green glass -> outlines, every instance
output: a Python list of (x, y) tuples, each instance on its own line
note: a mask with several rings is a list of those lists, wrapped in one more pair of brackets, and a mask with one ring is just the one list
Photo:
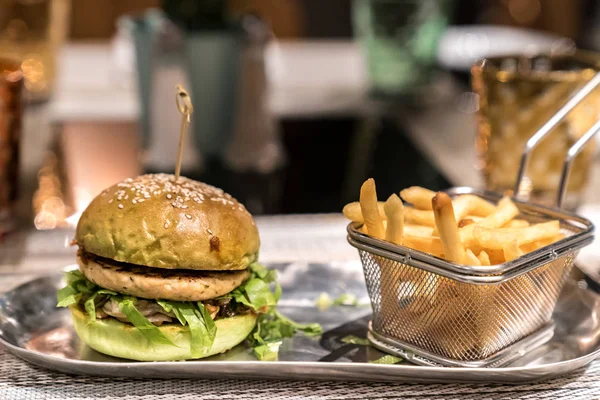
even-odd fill
[(353, 0), (353, 19), (355, 35), (365, 51), (366, 61), (371, 87), (374, 92), (389, 95), (400, 95), (413, 92), (429, 82), (435, 68), (437, 46), (440, 38), (448, 25), (450, 0)]

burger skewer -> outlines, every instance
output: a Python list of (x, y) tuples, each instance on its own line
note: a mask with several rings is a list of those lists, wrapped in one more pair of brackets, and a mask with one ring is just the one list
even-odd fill
[(177, 107), (182, 116), (181, 126), (180, 130), (178, 152), (175, 175), (175, 183), (179, 178), (181, 170), (183, 147), (184, 142), (188, 126), (191, 122), (191, 115), (193, 112), (193, 106), (190, 98), (188, 94), (181, 85), (177, 85), (176, 102)]

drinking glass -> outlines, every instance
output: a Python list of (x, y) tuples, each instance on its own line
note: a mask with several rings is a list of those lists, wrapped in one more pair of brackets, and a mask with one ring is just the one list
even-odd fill
[[(498, 192), (510, 191), (514, 188), (521, 156), (527, 141), (570, 97), (580, 87), (595, 74), (600, 66), (600, 54), (578, 51), (571, 55), (523, 57), (518, 56), (486, 59), (475, 64), (472, 69), (472, 87), (479, 97), (478, 130), (476, 144), (487, 189)], [(532, 153), (525, 179), (527, 190), (532, 201), (547, 205), (554, 205), (563, 166), (569, 147), (589, 129), (600, 117), (600, 89), (596, 89), (570, 112), (566, 117), (538, 146)], [(595, 142), (590, 142), (574, 162), (567, 189), (566, 207), (572, 209), (578, 205), (588, 182), (590, 167), (595, 150)]]
[(365, 53), (367, 69), (371, 83), (371, 89), (377, 94), (393, 96), (411, 94), (428, 83), (434, 71), (438, 42), (448, 23), (448, 9), (451, 4), (451, 0), (354, 0), (352, 9), (355, 34)]

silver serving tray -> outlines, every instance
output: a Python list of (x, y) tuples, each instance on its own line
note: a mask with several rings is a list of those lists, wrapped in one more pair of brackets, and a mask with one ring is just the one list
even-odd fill
[(320, 322), (325, 331), (321, 338), (310, 338), (300, 335), (285, 341), (281, 348), (278, 362), (258, 362), (244, 344), (226, 353), (199, 361), (171, 362), (135, 362), (102, 355), (82, 344), (74, 334), (68, 310), (55, 308), (56, 291), (62, 284), (62, 276), (57, 274), (36, 279), (18, 287), (0, 297), (0, 341), (10, 352), (27, 361), (42, 367), (72, 374), (141, 378), (242, 378), (421, 382), (480, 382), (517, 383), (551, 378), (579, 369), (594, 360), (600, 352), (600, 296), (574, 281), (568, 283), (558, 303), (554, 318), (556, 326), (552, 340), (503, 368), (463, 368), (418, 366), (405, 362), (395, 365), (369, 364), (385, 354), (372, 347), (344, 343), (341, 339), (348, 335), (367, 337), (370, 314), (370, 306), (335, 306), (323, 311), (316, 310), (315, 300), (321, 292), (327, 292), (332, 298), (346, 292), (353, 293), (363, 302), (368, 300), (360, 263), (316, 264), (296, 263), (271, 266), (279, 270), (284, 293), (280, 306), (281, 311), (299, 322)]

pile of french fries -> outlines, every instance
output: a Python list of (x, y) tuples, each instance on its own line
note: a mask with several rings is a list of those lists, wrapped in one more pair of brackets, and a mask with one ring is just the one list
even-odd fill
[(444, 192), (434, 192), (421, 187), (411, 187), (401, 191), (400, 196), (393, 194), (384, 202), (378, 202), (374, 179), (369, 179), (363, 183), (360, 192), (360, 201), (347, 204), (343, 209), (343, 214), (351, 221), (363, 223), (361, 231), (369, 236), (412, 248), (447, 260), (454, 263), (475, 266), (490, 266), (509, 261), (564, 238), (564, 234), (560, 232), (559, 220), (551, 220), (535, 224), (519, 218), (519, 210), (509, 197), (504, 197), (496, 205), (475, 195), (465, 194), (452, 199)]

